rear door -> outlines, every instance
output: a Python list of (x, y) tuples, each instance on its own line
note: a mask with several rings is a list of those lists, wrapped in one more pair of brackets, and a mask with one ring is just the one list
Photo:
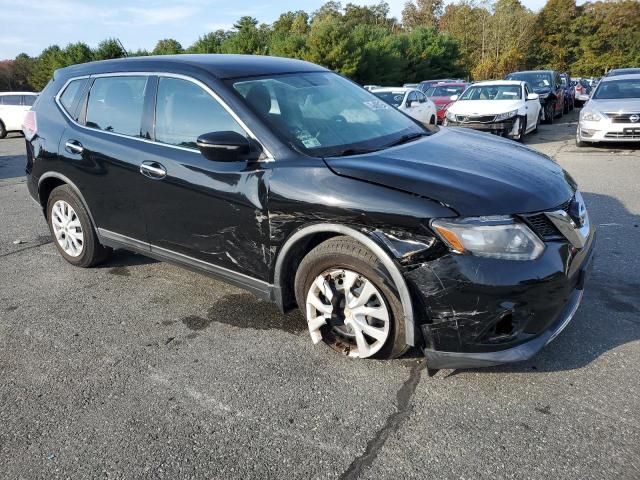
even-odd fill
[[(65, 110), (70, 121), (62, 136), (59, 146), (59, 154), (64, 160), (62, 164), (67, 175), (80, 189), (88, 204), (96, 224), (107, 235), (120, 235), (143, 242), (148, 242), (144, 207), (148, 199), (145, 189), (148, 185), (139, 171), (149, 144), (143, 140), (148, 137), (145, 131), (150, 122), (147, 108), (152, 108), (154, 83), (151, 76), (111, 74), (91, 78), (85, 83), (70, 83), (58, 97), (59, 105)], [(82, 98), (76, 99), (78, 89), (82, 89)]]

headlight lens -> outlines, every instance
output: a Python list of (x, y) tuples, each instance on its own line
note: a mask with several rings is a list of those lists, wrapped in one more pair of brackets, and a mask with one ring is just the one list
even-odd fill
[(447, 110), (445, 114), (446, 118), (451, 121), (456, 121), (456, 117), (455, 114)]
[(525, 224), (514, 221), (512, 217), (477, 217), (460, 219), (436, 219), (431, 222), (431, 226), (441, 239), (456, 253), (466, 253), (482, 257), (515, 260), (533, 260), (537, 258), (543, 253), (545, 245)]
[(598, 121), (602, 120), (603, 117), (599, 112), (591, 110), (593, 111), (584, 111), (580, 113), (581, 120), (588, 121)]
[(495, 117), (495, 121), (499, 121), (508, 119), (513, 117), (516, 116), (518, 111), (516, 110), (515, 110), (508, 112), (499, 114)]

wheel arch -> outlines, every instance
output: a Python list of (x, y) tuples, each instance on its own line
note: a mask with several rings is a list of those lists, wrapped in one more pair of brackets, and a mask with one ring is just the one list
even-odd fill
[(88, 214), (88, 215), (93, 226), (97, 232), (97, 226), (95, 222), (90, 209), (85, 199), (80, 190), (74, 182), (64, 175), (57, 172), (46, 172), (38, 179), (38, 199), (46, 218), (47, 212), (47, 205), (48, 199), (52, 191), (59, 186), (66, 185), (73, 189), (76, 194), (79, 198)]
[(291, 273), (296, 265), (296, 259), (300, 259), (320, 242), (332, 237), (342, 235), (352, 237), (373, 252), (381, 262), (387, 271), (399, 295), (403, 309), (406, 339), (406, 343), (411, 346), (416, 345), (413, 305), (407, 284), (395, 261), (380, 244), (367, 234), (352, 227), (338, 224), (323, 223), (311, 225), (301, 228), (289, 236), (281, 248), (276, 259), (274, 274), (274, 281), (275, 299), (281, 309), (285, 310), (290, 307), (293, 294), (293, 286), (295, 275)]

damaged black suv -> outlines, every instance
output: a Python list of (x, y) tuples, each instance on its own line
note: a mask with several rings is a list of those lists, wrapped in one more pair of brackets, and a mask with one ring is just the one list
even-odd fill
[(283, 311), (298, 307), (304, 312), (313, 343), (323, 341), (339, 352), (352, 357), (398, 358), (411, 346), (422, 347), (431, 368), (479, 366), (527, 359), (549, 342), (570, 322), (581, 300), (586, 272), (592, 256), (594, 231), (575, 181), (552, 160), (523, 146), (482, 133), (450, 128), (433, 133), (343, 77), (310, 63), (270, 57), (207, 55), (185, 55), (111, 60), (58, 69), (25, 121), (29, 191), (42, 207), (59, 253), (71, 264), (85, 268), (106, 260), (112, 249), (126, 249), (213, 275), (276, 302)]

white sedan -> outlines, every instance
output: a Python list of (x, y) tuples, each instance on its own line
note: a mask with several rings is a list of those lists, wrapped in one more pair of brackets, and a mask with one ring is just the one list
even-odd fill
[(522, 141), (526, 134), (537, 131), (540, 121), (542, 108), (537, 94), (531, 92), (527, 83), (522, 81), (515, 81), (502, 80), (496, 81), (479, 82), (471, 85), (460, 95), (452, 105), (451, 104), (447, 111), (444, 125), (465, 127), (492, 133)]
[(409, 116), (425, 125), (436, 125), (437, 115), (437, 110), (435, 104), (420, 91), (414, 88), (409, 88), (403, 87), (401, 88), (377, 88), (370, 91), (375, 95), (387, 103), (395, 107)]

